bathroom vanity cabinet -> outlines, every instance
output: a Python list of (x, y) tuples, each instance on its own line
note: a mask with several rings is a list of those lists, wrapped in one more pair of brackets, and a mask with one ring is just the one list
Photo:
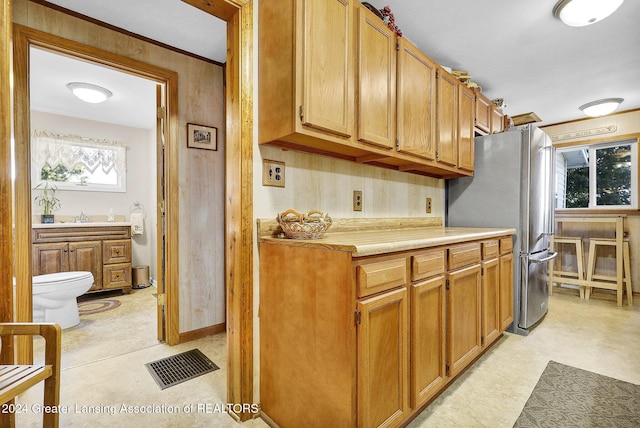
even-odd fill
[(118, 289), (130, 292), (132, 287), (131, 266), (131, 241), (130, 226), (89, 226), (84, 224), (76, 226), (44, 227), (33, 227), (32, 232), (32, 271), (34, 276), (52, 273), (70, 271), (90, 271), (94, 277), (94, 283), (89, 292), (95, 292)]

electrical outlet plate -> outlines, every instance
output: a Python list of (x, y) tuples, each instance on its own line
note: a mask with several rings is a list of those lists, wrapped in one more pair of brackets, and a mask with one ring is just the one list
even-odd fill
[(283, 162), (264, 159), (263, 162), (263, 177), (262, 182), (263, 186), (285, 187), (285, 163)]
[(363, 207), (363, 196), (362, 191), (353, 191), (353, 211), (362, 211)]
[(432, 199), (430, 198), (426, 198), (426, 213), (431, 213), (432, 209)]

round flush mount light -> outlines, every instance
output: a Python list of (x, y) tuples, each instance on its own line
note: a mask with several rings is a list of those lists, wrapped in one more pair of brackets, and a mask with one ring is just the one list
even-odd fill
[(574, 27), (578, 27), (590, 25), (600, 21), (606, 18), (618, 9), (624, 0), (562, 0), (557, 3), (553, 9), (553, 14), (567, 25)]
[(623, 98), (608, 98), (594, 101), (585, 104), (579, 107), (580, 110), (584, 112), (588, 116), (593, 117), (597, 117), (607, 115), (615, 111), (618, 107), (623, 101)]
[(104, 102), (113, 95), (111, 91), (99, 86), (82, 82), (71, 82), (66, 85), (76, 97), (85, 102), (95, 104)]

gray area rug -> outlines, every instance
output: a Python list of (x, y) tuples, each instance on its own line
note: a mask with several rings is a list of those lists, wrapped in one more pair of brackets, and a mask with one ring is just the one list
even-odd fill
[(578, 427), (582, 428), (593, 427), (640, 427), (640, 386), (591, 372), (550, 361), (545, 369), (515, 424), (513, 428), (546, 427)]

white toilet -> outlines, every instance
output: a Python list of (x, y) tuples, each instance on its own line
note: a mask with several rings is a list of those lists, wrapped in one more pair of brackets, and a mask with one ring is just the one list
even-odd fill
[(50, 322), (59, 324), (62, 329), (76, 326), (80, 321), (76, 298), (88, 291), (94, 282), (92, 272), (72, 271), (33, 276), (32, 280), (33, 288), (33, 322)]

